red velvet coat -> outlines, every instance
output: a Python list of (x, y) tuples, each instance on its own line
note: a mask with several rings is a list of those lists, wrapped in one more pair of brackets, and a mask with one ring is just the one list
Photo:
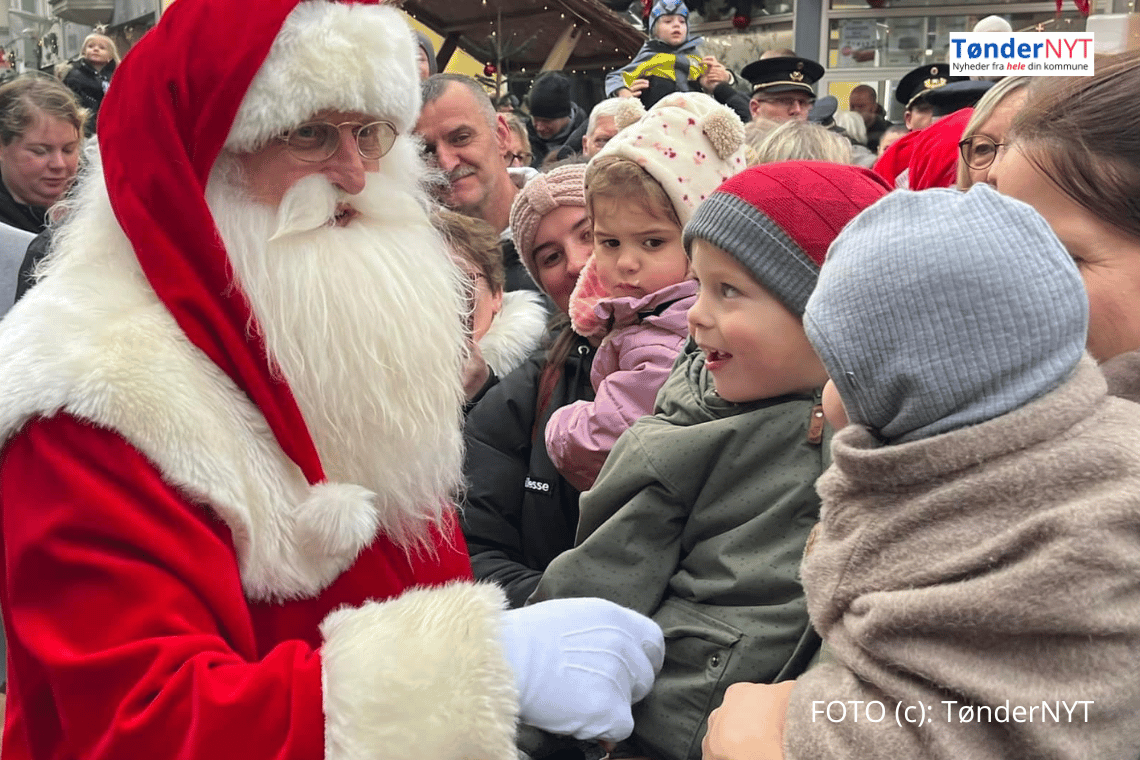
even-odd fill
[(161, 473), (122, 437), (65, 415), (35, 421), (7, 445), (0, 468), (0, 507), (3, 519), (3, 585), (0, 589), (9, 649), (9, 705), (3, 755), (6, 759), (79, 757), (106, 758), (316, 758), (324, 756), (319, 624), (335, 607), (394, 597), (410, 587), (471, 578), (467, 551), (452, 521), (447, 539), (435, 541), (439, 559), (409, 559), (381, 536), (366, 548), (355, 563), (318, 597), (279, 603), (249, 603), (244, 597), (229, 529), (206, 509), (163, 481)]

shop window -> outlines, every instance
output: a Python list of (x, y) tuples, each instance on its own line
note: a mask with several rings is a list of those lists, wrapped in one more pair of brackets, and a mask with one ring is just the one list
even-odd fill
[[(962, 15), (903, 15), (874, 18), (830, 18), (829, 26), (828, 69), (864, 69), (897, 68), (907, 70), (926, 63), (949, 61), (949, 37), (952, 32), (969, 31), (983, 17), (990, 13)], [(1067, 14), (1057, 21), (1053, 10), (1032, 12), (1021, 11), (1001, 15), (1008, 20), (1015, 31), (1083, 32), (1087, 21), (1075, 12)]]

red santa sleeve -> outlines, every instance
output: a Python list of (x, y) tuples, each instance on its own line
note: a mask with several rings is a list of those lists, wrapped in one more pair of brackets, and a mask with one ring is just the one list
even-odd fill
[[(500, 756), (488, 749), (513, 751), (514, 682), (496, 637), (502, 593), (470, 583), (412, 592), (391, 601), (344, 608), (328, 616), (320, 628), (325, 643), (320, 649), (298, 639), (267, 640), (254, 624), (227, 529), (202, 505), (168, 485), (150, 462), (118, 435), (60, 414), (32, 422), (5, 447), (0, 465), (3, 552), (1, 596), (9, 649), (9, 689), (3, 751), (5, 760), (57, 757), (218, 759), (420, 757), (424, 747), (451, 743), (460, 754), (438, 753), (437, 757)], [(474, 753), (455, 738), (477, 723), (485, 729)], [(471, 702), (449, 722), (439, 718), (441, 710), (460, 700)], [(420, 737), (434, 726), (436, 736)]]

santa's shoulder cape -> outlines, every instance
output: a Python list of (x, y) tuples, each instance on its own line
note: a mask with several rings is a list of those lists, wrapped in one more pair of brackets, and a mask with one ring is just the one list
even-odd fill
[(118, 229), (85, 227), (85, 251), (66, 252), (67, 261), (28, 292), (0, 325), (0, 443), (15, 433), (31, 418), (65, 412), (89, 423), (116, 431), (155, 464), (171, 484), (211, 506), (231, 529), (241, 564), (245, 594), (255, 600), (315, 595), (332, 581), (375, 536), (375, 520), (340, 520), (344, 527), (364, 525), (362, 530), (342, 534), (314, 553), (305, 538), (331, 516), (321, 508), (353, 501), (362, 515), (374, 510), (364, 489), (354, 485), (325, 483), (310, 487), (298, 468), (284, 455), (260, 413), (231, 380), (190, 343), (145, 280), (126, 239)]

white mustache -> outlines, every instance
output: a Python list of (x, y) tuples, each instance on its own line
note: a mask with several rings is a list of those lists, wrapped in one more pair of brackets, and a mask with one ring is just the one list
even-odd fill
[(277, 210), (276, 227), (268, 241), (273, 242), (291, 235), (305, 233), (329, 224), (334, 220), (338, 204), (346, 200), (348, 195), (334, 187), (327, 179), (319, 174), (312, 174), (296, 182), (284, 195)]
[(475, 170), (473, 167), (465, 166), (458, 166), (448, 174), (448, 180), (453, 183), (467, 176), (475, 174)]

